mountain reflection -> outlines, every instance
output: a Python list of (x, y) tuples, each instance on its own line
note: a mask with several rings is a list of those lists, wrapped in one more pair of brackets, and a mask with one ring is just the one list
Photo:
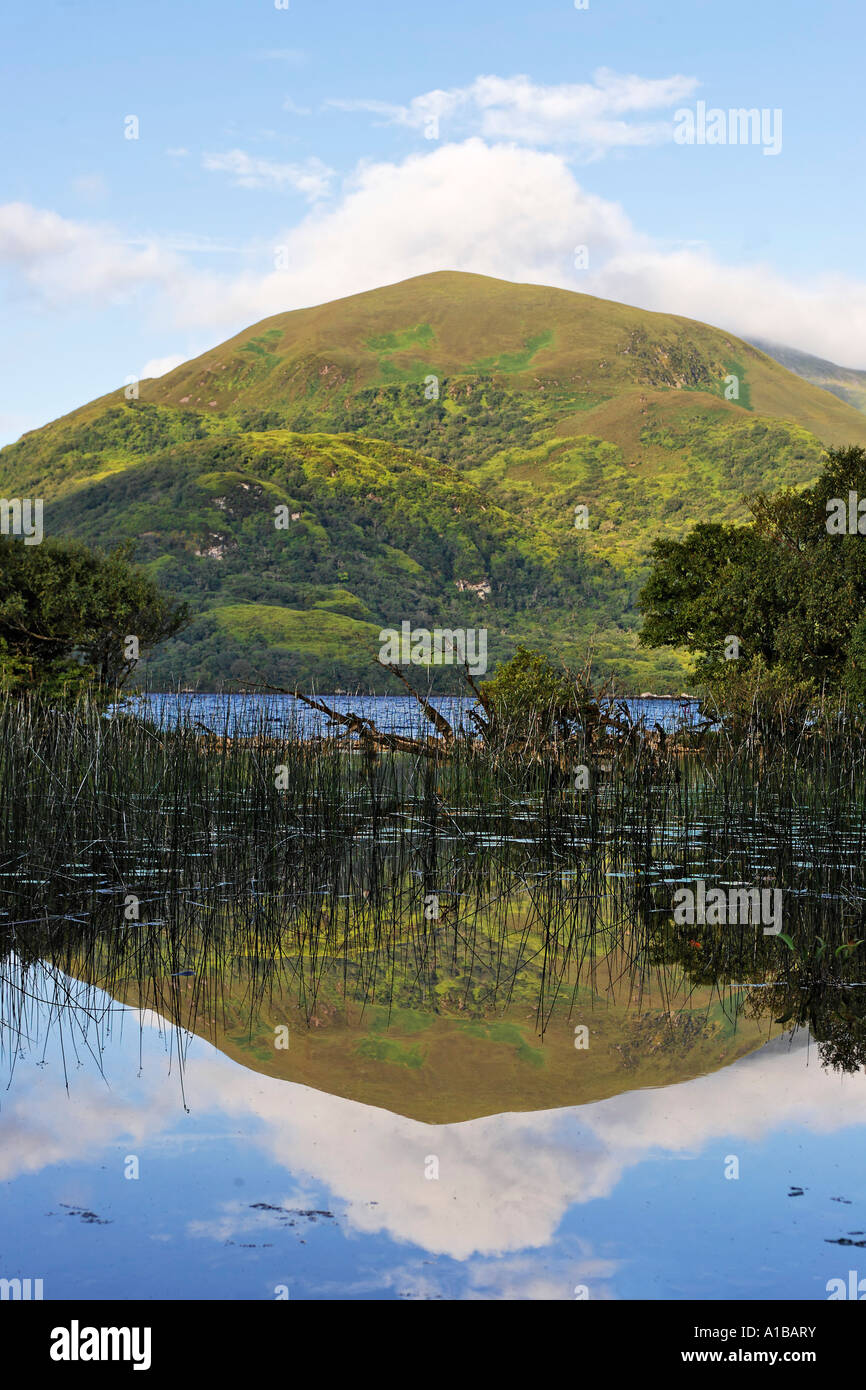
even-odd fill
[(0, 1050), (11, 1079), (23, 1058), (38, 1059), (49, 1031), (58, 1034), (69, 1085), (82, 1064), (101, 1072), (118, 1021), (158, 1015), (169, 1043), (183, 1101), (186, 1052), (197, 1035), (252, 1071), (299, 1083), (436, 1124), (505, 1111), (530, 1111), (591, 1102), (630, 1090), (682, 1081), (725, 1067), (782, 1032), (807, 1031), (825, 1068), (854, 1073), (864, 1064), (866, 1000), (846, 934), (824, 916), (822, 947), (809, 959), (776, 941), (769, 947), (748, 935), (703, 928), (700, 941), (647, 913), (628, 931), (613, 934), (599, 918), (587, 944), (570, 955), (549, 948), (551, 903), (561, 914), (564, 904), (538, 888), (495, 900), (485, 917), (475, 904), (471, 939), (446, 920), (390, 926), (387, 938), (368, 923), (369, 942), (353, 940), (343, 924), (339, 938), (319, 901), (306, 916), (325, 928), (316, 938), (303, 918), (293, 931), (308, 947), (292, 951), (270, 916), (286, 914), (285, 903), (264, 899), (252, 919), (223, 903), (203, 930), (188, 899), (161, 900), (161, 920), (147, 929), (118, 930), (110, 908), (84, 926), (28, 924), (3, 931), (5, 952), (0, 967)]

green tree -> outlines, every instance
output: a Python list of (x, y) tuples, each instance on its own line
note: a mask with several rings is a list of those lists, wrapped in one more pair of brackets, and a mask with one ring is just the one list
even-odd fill
[[(748, 689), (764, 690), (775, 698), (784, 689), (812, 697), (819, 691), (846, 692), (860, 699), (866, 694), (866, 534), (833, 531), (828, 522), (852, 493), (866, 501), (866, 450), (855, 447), (829, 451), (824, 472), (812, 487), (797, 491), (787, 488), (771, 496), (761, 493), (747, 499), (753, 518), (749, 525), (698, 524), (683, 541), (655, 541), (651, 575), (639, 598), (645, 620), (640, 639), (645, 646), (677, 645), (695, 655), (695, 677), (724, 700), (742, 699)], [(731, 661), (732, 637), (738, 638), (739, 656)]]
[(179, 631), (188, 621), (187, 609), (163, 595), (150, 578), (128, 564), (129, 543), (104, 556), (80, 544), (50, 541), (31, 547), (16, 539), (0, 536), (0, 686), (7, 690), (38, 688), (51, 696), (73, 695), (92, 685), (107, 693), (122, 684), (136, 665), (128, 650), (127, 638), (136, 637), (140, 653)]
[(574, 723), (586, 728), (596, 725), (599, 716), (598, 697), (591, 687), (588, 670), (578, 675), (554, 663), (542, 652), (519, 645), (513, 659), (499, 667), (494, 678), (481, 684), (481, 692), (492, 721), (491, 735), (522, 739), (546, 738), (555, 730), (563, 736)]

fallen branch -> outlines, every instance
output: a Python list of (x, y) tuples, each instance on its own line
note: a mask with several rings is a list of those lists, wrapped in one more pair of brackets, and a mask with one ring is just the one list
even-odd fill
[(377, 657), (378, 664), (398, 677), (421, 706), (426, 717), (443, 737), (447, 745), (452, 744), (455, 738), (454, 730), (448, 722), (410, 683), (404, 673), (397, 665), (383, 661)]

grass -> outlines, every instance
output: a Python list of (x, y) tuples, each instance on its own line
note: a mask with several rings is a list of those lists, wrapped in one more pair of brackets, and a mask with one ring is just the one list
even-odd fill
[[(142, 399), (175, 407), (185, 396), (193, 410), (215, 397), (221, 411), (284, 404), (287, 395), (305, 396), (312, 380), (322, 396), (386, 382), (381, 373), (398, 354), (407, 369), (413, 357), (426, 368), (433, 343), (439, 375), (449, 377), (474, 374), (486, 363), (517, 376), (526, 387), (540, 373), (546, 384), (583, 385), (610, 396), (636, 384), (651, 386), (710, 382), (720, 399), (728, 363), (741, 363), (755, 412), (796, 422), (829, 443), (866, 442), (866, 424), (846, 403), (791, 375), (764, 354), (728, 334), (701, 323), (546, 287), (514, 284), (482, 276), (447, 271), (419, 277), (311, 309), (274, 316), (142, 388)], [(249, 345), (277, 359), (268, 376), (248, 376)], [(318, 374), (328, 365), (336, 386)]]
[[(282, 646), (296, 652), (308, 652), (338, 658), (345, 649), (345, 644), (361, 645), (365, 653), (374, 642), (378, 650), (378, 627), (339, 612), (328, 611), (328, 600), (316, 603), (311, 612), (261, 604), (227, 605), (217, 608), (214, 613), (218, 624), (232, 635), (242, 638), (253, 636), (269, 646)], [(340, 604), (339, 591), (331, 603)]]
[[(262, 705), (253, 706), (250, 737), (232, 740), (185, 721), (168, 730), (84, 707), (63, 711), (7, 701), (0, 706), (0, 920), (7, 1029), (26, 1031), (25, 1008), (14, 983), (36, 963), (159, 1013), (183, 1031), (199, 1031), (251, 1065), (312, 1084), (333, 1072), (338, 1090), (399, 1107), (397, 1074), (415, 1077), (404, 1106), (432, 1117), (483, 1112), (495, 1091), (527, 1109), (709, 1069), (785, 1027), (808, 1025), (827, 1064), (851, 1071), (866, 1055), (863, 856), (866, 845), (866, 744), (861, 727), (827, 718), (778, 737), (685, 730), (666, 740), (637, 727), (607, 744), (578, 730), (553, 748), (459, 741), (414, 755), (363, 755), (338, 740), (301, 740), (292, 728), (275, 729)], [(765, 935), (753, 926), (679, 926), (672, 917), (673, 891), (700, 878), (711, 884), (777, 884), (784, 894), (784, 939)], [(590, 1025), (595, 1053), (582, 1081), (575, 1076), (574, 1024)], [(575, 792), (570, 769), (582, 762), (594, 769), (589, 789)], [(289, 1025), (294, 1043), (285, 1057), (272, 1048), (276, 1025)], [(466, 1094), (436, 1094), (451, 1074), (462, 1077)]]

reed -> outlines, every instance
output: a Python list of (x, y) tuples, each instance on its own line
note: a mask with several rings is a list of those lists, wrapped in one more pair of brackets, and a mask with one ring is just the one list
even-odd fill
[[(38, 961), (68, 994), (70, 979), (104, 996), (129, 997), (174, 1019), (219, 1018), (229, 996), (247, 1000), (250, 1019), (274, 990), (291, 990), (308, 1019), (324, 999), (447, 1010), (478, 1018), (529, 999), (542, 1036), (556, 1010), (570, 1010), (578, 996), (599, 1004), (615, 988), (639, 1003), (650, 975), (687, 1003), (689, 991), (709, 984), (731, 1015), (761, 1009), (764, 984), (797, 999), (789, 1018), (803, 1022), (803, 998), (846, 988), (849, 1005), (863, 973), (866, 747), (857, 720), (834, 711), (777, 734), (766, 727), (685, 726), (670, 733), (632, 722), (624, 705), (553, 738), (526, 737), (432, 739), (422, 711), (404, 750), (375, 750), (362, 738), (310, 737), (292, 720), (276, 730), (266, 705), (250, 698), (240, 738), (228, 721), (205, 730), (188, 717), (164, 728), (128, 713), (7, 698), (0, 703), (0, 938), (4, 960), (3, 1038), (26, 1033), (26, 983)], [(767, 936), (754, 926), (680, 927), (671, 916), (676, 887), (696, 881), (780, 886), (786, 907), (782, 936)], [(589, 768), (589, 786), (575, 785), (574, 769)], [(767, 990), (766, 1007), (784, 1002)]]

